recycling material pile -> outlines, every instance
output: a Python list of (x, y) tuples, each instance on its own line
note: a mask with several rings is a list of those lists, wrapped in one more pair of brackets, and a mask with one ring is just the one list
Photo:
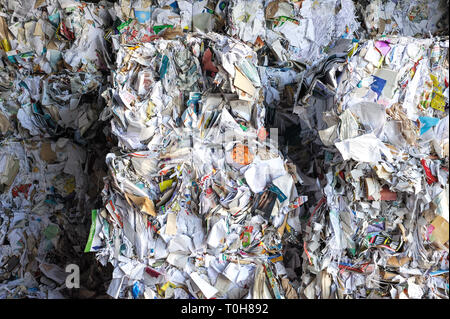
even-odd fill
[[(327, 5), (338, 10), (335, 2), (293, 4), (286, 2), (231, 1), (228, 5), (207, 3), (200, 15), (192, 5), (193, 20), (190, 26), (188, 3), (168, 1), (153, 7), (143, 2), (115, 4), (117, 16), (123, 23), (116, 27), (120, 34), (112, 36), (117, 54), (111, 89), (102, 94), (109, 103), (101, 117), (111, 119), (111, 131), (118, 139), (118, 146), (107, 157), (109, 175), (103, 193), (105, 208), (93, 210), (91, 232), (87, 247), (104, 264), (111, 262), (115, 268), (108, 292), (114, 298), (314, 298), (436, 297), (446, 297), (448, 262), (445, 232), (447, 216), (443, 215), (447, 185), (448, 131), (445, 106), (447, 100), (448, 40), (386, 37), (379, 40), (354, 39), (358, 27), (352, 3), (343, 1), (338, 14), (318, 15)], [(320, 146), (316, 155), (311, 151), (310, 169), (294, 165), (289, 159), (289, 142), (283, 144), (284, 154), (278, 152), (273, 133), (269, 135), (267, 116), (290, 103), (293, 117), (298, 116), (301, 133)], [(317, 26), (326, 26), (328, 37)]]
[[(143, 295), (148, 298), (159, 296), (181, 298), (210, 298), (214, 297), (241, 298), (248, 294), (254, 297), (260, 297), (267, 293), (262, 286), (249, 290), (255, 276), (271, 275), (274, 292), (280, 294), (275, 276), (286, 271), (279, 260), (281, 254), (280, 234), (284, 231), (286, 221), (294, 229), (300, 230), (295, 204), (300, 199), (294, 187), (295, 170), (291, 172), (276, 148), (266, 138), (260, 80), (255, 52), (245, 44), (226, 36), (211, 33), (205, 36), (189, 36), (180, 40), (160, 39), (134, 47), (123, 46), (118, 50), (117, 61), (118, 68), (114, 78), (114, 86), (108, 97), (112, 113), (111, 130), (118, 138), (120, 149), (107, 155), (110, 178), (103, 191), (105, 208), (94, 212), (96, 227), (92, 243), (88, 243), (93, 251), (103, 246), (97, 254), (102, 262), (111, 261), (115, 267), (108, 293), (115, 298), (125, 297), (127, 292), (136, 297)], [(211, 55), (217, 57), (216, 64), (211, 61)]]
[[(108, 105), (101, 116), (102, 120), (111, 118), (111, 131), (117, 137), (118, 145), (106, 158), (110, 173), (103, 191), (105, 207), (92, 212), (93, 223), (86, 250), (96, 252), (97, 258), (104, 264), (111, 262), (115, 268), (108, 292), (113, 298), (256, 298), (298, 296), (287, 277), (288, 271), (295, 276), (295, 269), (283, 265), (283, 248), (285, 242), (300, 243), (298, 238), (301, 228), (299, 213), (307, 198), (298, 193), (295, 185), (300, 182), (295, 166), (279, 152), (275, 132), (271, 135), (265, 126), (266, 104), (269, 95), (279, 96), (277, 89), (298, 79), (300, 72), (279, 68), (296, 54), (300, 56), (309, 51), (309, 58), (297, 60), (300, 68), (307, 63), (311, 64), (324, 55), (320, 49), (331, 41), (332, 37), (349, 31), (344, 25), (336, 31), (336, 17), (332, 14), (323, 18), (329, 27), (328, 36), (317, 43), (321, 31), (314, 31), (314, 20), (309, 18), (294, 20), (301, 10), (297, 4), (279, 2), (281, 6), (265, 8), (259, 1), (219, 2), (213, 7), (210, 2), (159, 1), (159, 6), (150, 7), (146, 1), (124, 2), (114, 3), (119, 33), (111, 36), (117, 53), (115, 69), (111, 76), (112, 88), (103, 93)], [(357, 26), (352, 2), (345, 2), (352, 15), (339, 11), (355, 30)], [(277, 60), (265, 43), (269, 37), (283, 53)], [(326, 8), (319, 6), (315, 15), (308, 1), (302, 12), (318, 18), (317, 13)], [(266, 21), (285, 27), (265, 33)], [(296, 33), (296, 42), (291, 45), (287, 41), (289, 33)], [(327, 5), (334, 9), (337, 2), (329, 1)], [(224, 21), (229, 21), (230, 28), (224, 28)]]
[(448, 1), (430, 1), (416, 0), (408, 1), (384, 0), (364, 1), (359, 1), (356, 5), (360, 12), (369, 36), (373, 36), (385, 34), (395, 35), (427, 37), (431, 34), (435, 35), (439, 34), (448, 35), (448, 25), (443, 17), (448, 19), (448, 11), (445, 6), (448, 5)]
[(0, 298), (62, 298), (66, 275), (65, 268), (70, 262), (79, 265), (90, 224), (87, 212), (93, 207), (103, 176), (99, 176), (98, 185), (94, 184), (95, 178), (87, 179), (94, 169), (99, 173), (103, 164), (94, 147), (99, 138), (98, 116), (104, 104), (101, 94), (106, 78), (102, 73), (107, 69), (108, 57), (104, 29), (109, 23), (109, 15), (104, 6), (70, 1), (5, 1), (0, 2), (0, 31), (2, 47), (0, 62), (0, 237)]
[(448, 298), (448, 124), (448, 39), (420, 39), (387, 36), (362, 42), (353, 48), (347, 62), (334, 65), (337, 88), (332, 106), (324, 111), (318, 134), (325, 148), (319, 159), (322, 172), (323, 199), (318, 202), (305, 228), (303, 262), (304, 274), (302, 278), (304, 294), (309, 298), (333, 296), (360, 298)]
[[(80, 294), (88, 298), (101, 288), (112, 298), (156, 299), (267, 298), (283, 299), (406, 298), (448, 298), (448, 80), (448, 1), (254, 0), (123, 0), (93, 4), (69, 0), (5, 1), (1, 1), (0, 30), (2, 45), (0, 120), (1, 138), (0, 231), (0, 298), (24, 297), (53, 298), (73, 293), (65, 287), (64, 265), (80, 262), (81, 251), (99, 262), (90, 266), (89, 279), (100, 283)], [(99, 267), (112, 267), (109, 280), (92, 272)]]

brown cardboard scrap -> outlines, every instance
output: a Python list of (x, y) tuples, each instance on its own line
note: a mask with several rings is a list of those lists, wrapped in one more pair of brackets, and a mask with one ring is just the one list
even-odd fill
[(284, 218), (283, 224), (277, 229), (279, 230), (277, 230), (281, 237), (283, 236), (284, 232), (286, 227), (288, 214), (286, 214)]
[(235, 66), (235, 76), (233, 84), (236, 87), (252, 96), (254, 96), (256, 90), (249, 79), (237, 68)]
[(147, 197), (136, 196), (128, 193), (125, 193), (127, 200), (131, 200), (139, 209), (145, 213), (150, 215), (156, 217), (155, 207), (153, 201), (151, 200)]
[(395, 256), (391, 256), (387, 261), (387, 263), (389, 266), (396, 267), (401, 267), (408, 263), (411, 259), (410, 257), (406, 257), (406, 256), (399, 259), (399, 258)]
[(45, 142), (46, 143), (42, 143), (40, 153), (40, 158), (48, 163), (53, 163), (56, 161), (57, 157), (56, 153), (52, 150), (51, 145), (51, 143)]
[(2, 113), (0, 111), (0, 131), (3, 135), (4, 134), (8, 131), (10, 127), (10, 123), (8, 118)]
[(297, 293), (290, 283), (288, 278), (282, 278), (281, 282), (283, 290), (284, 290), (286, 298), (289, 299), (298, 299), (298, 295)]
[(432, 241), (440, 244), (443, 245), (449, 240), (449, 223), (442, 217), (438, 215), (431, 224), (434, 228), (431, 234), (431, 239)]

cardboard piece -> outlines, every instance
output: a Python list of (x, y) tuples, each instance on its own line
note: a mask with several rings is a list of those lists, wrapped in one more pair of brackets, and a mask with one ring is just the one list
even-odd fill
[(10, 124), (9, 120), (4, 114), (0, 112), (0, 131), (2, 134), (6, 134), (6, 133), (9, 129), (10, 128)]
[(285, 293), (285, 297), (288, 299), (298, 299), (298, 295), (294, 288), (292, 286), (287, 278), (282, 278), (281, 283), (283, 289)]
[(176, 225), (177, 219), (177, 214), (173, 213), (169, 213), (167, 217), (166, 229), (165, 230), (166, 235), (176, 235), (177, 231), (177, 223)]
[(449, 240), (449, 223), (442, 217), (438, 215), (434, 220), (431, 225), (430, 227), (434, 227), (433, 228), (430, 239), (434, 242), (443, 245)]
[(235, 76), (233, 84), (236, 87), (252, 96), (254, 96), (256, 90), (252, 83), (251, 82), (239, 69), (235, 67)]
[(284, 220), (283, 223), (277, 230), (281, 238), (283, 235), (286, 227), (288, 214), (285, 214)]
[(411, 259), (410, 257), (404, 257), (400, 258), (400, 259), (395, 256), (391, 256), (387, 261), (387, 263), (389, 266), (396, 267), (401, 267), (408, 263)]
[(125, 193), (125, 195), (128, 201), (132, 201), (141, 211), (154, 217), (156, 217), (155, 207), (153, 201), (151, 200), (147, 197), (136, 196), (131, 194)]
[(3, 183), (4, 184), (9, 187), (13, 182), (15, 178), (19, 171), (20, 165), (19, 166), (19, 161), (13, 157), (9, 155), (7, 155), (3, 157), (0, 157), (0, 187)]
[(40, 153), (40, 158), (48, 163), (53, 163), (56, 161), (57, 157), (56, 153), (52, 150), (51, 145), (51, 143), (45, 142), (47, 143), (42, 143)]

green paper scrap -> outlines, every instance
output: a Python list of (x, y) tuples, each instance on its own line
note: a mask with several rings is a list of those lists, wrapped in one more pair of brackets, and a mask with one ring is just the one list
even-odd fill
[(92, 247), (92, 244), (96, 228), (96, 223), (98, 211), (99, 210), (95, 209), (93, 211), (92, 209), (91, 226), (90, 231), (88, 239), (84, 252), (90, 252)]
[(122, 30), (126, 28), (132, 21), (133, 19), (130, 18), (130, 19), (125, 22), (124, 22), (117, 27), (117, 29), (121, 34), (122, 32)]
[(160, 25), (158, 26), (153, 26), (153, 32), (154, 30), (155, 34), (157, 34), (161, 31), (167, 28), (169, 28), (173, 29), (173, 25)]

